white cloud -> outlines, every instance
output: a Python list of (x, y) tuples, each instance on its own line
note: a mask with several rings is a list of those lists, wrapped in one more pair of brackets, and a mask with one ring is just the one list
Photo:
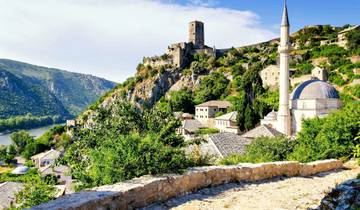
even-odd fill
[(239, 46), (266, 40), (277, 36), (272, 31), (262, 28), (257, 15), (249, 11), (240, 11), (223, 8), (210, 8), (200, 4), (183, 6), (172, 3), (166, 3), (162, 1), (140, 0), (35, 0), (28, 1), (18, 0), (0, 0), (0, 25), (2, 29), (0, 33), (0, 57), (14, 59), (40, 65), (60, 68), (83, 73), (88, 73), (119, 82), (134, 74), (136, 65), (141, 61), (143, 56), (150, 56), (163, 53), (168, 44), (187, 40), (187, 30), (188, 22), (195, 19), (203, 21), (205, 25), (205, 35), (206, 43), (210, 46), (214, 45), (218, 48), (227, 48), (233, 46)]

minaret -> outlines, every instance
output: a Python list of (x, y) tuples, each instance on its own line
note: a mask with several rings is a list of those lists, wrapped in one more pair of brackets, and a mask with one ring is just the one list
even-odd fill
[(289, 107), (289, 54), (291, 50), (290, 39), (289, 31), (290, 27), (288, 16), (288, 12), (287, 8), (286, 1), (285, 2), (283, 12), (281, 27), (281, 33), (279, 50), (280, 58), (280, 85), (279, 89), (280, 95), (279, 105), (279, 109), (277, 117), (277, 130), (281, 132), (286, 135), (291, 136), (291, 117)]

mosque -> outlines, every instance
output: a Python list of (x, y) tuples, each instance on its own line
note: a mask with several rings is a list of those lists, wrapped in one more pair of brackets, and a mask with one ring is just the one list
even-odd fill
[(338, 92), (333, 86), (325, 81), (314, 78), (311, 79), (302, 83), (295, 88), (291, 94), (289, 94), (289, 86), (290, 82), (289, 71), (289, 56), (291, 51), (290, 34), (289, 35), (290, 27), (287, 6), (285, 2), (283, 13), (281, 26), (280, 47), (279, 45), (280, 63), (279, 90), (280, 97), (279, 102), (279, 108), (278, 112), (273, 111), (268, 114), (265, 118), (261, 120), (261, 125), (267, 125), (288, 136), (294, 135), (301, 130), (301, 125), (303, 119), (325, 116), (332, 111), (340, 108), (341, 105)]

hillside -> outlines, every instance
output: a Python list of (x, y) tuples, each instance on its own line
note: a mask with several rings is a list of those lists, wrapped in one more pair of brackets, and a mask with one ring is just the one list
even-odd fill
[[(277, 64), (278, 56), (277, 51), (279, 40), (275, 39), (263, 43), (225, 50), (218, 50), (216, 57), (201, 52), (187, 56), (189, 61), (183, 68), (177, 68), (168, 64), (159, 66), (142, 63), (138, 64), (136, 74), (99, 99), (91, 108), (80, 116), (86, 120), (88, 115), (93, 116), (97, 114), (97, 108), (101, 104), (105, 106), (124, 99), (129, 101), (141, 108), (148, 108), (153, 106), (165, 95), (175, 108), (173, 111), (184, 111), (192, 113), (191, 106), (210, 100), (225, 99), (237, 103), (235, 107), (242, 107), (240, 111), (245, 112), (248, 106), (247, 118), (251, 118), (247, 129), (253, 127), (269, 110), (277, 108), (277, 91), (263, 88), (259, 72), (268, 66)], [(313, 67), (318, 66), (328, 71), (328, 81), (333, 84), (344, 93), (356, 98), (358, 86), (352, 86), (353, 81), (360, 78), (358, 71), (360, 64), (359, 38), (360, 34), (358, 29), (347, 32), (345, 36), (348, 41), (348, 45), (344, 46), (343, 42), (338, 42), (338, 37), (344, 29), (348, 29), (351, 26), (333, 27), (328, 25), (308, 26), (293, 34), (291, 39), (293, 48), (290, 65), (294, 70), (293, 79), (310, 74)], [(244, 121), (247, 116), (242, 116)], [(185, 97), (187, 101), (182, 101)]]
[(29, 113), (35, 116), (52, 116), (57, 115), (68, 118), (79, 113), (90, 104), (92, 103), (102, 94), (115, 86), (115, 83), (98, 77), (65, 71), (57, 69), (42, 67), (16, 61), (0, 59), (0, 118), (8, 118), (12, 116), (23, 115)]

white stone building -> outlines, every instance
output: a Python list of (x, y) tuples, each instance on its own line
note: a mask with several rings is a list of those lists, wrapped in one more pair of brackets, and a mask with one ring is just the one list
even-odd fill
[(237, 117), (237, 112), (235, 111), (228, 113), (215, 118), (215, 128), (219, 129), (221, 133), (222, 132), (228, 132), (230, 133), (239, 134), (239, 128), (238, 128), (236, 119)]
[(35, 166), (35, 167), (40, 168), (55, 163), (56, 159), (58, 159), (60, 156), (60, 152), (56, 150), (52, 149), (51, 150), (44, 152), (38, 154), (31, 157), (31, 160), (34, 162)]
[(209, 101), (195, 106), (195, 119), (199, 120), (201, 123), (209, 127), (214, 127), (215, 121), (214, 123), (215, 114), (220, 111), (224, 113), (227, 113), (228, 108), (231, 107), (231, 103), (227, 101), (218, 101), (212, 100), (214, 101)]

